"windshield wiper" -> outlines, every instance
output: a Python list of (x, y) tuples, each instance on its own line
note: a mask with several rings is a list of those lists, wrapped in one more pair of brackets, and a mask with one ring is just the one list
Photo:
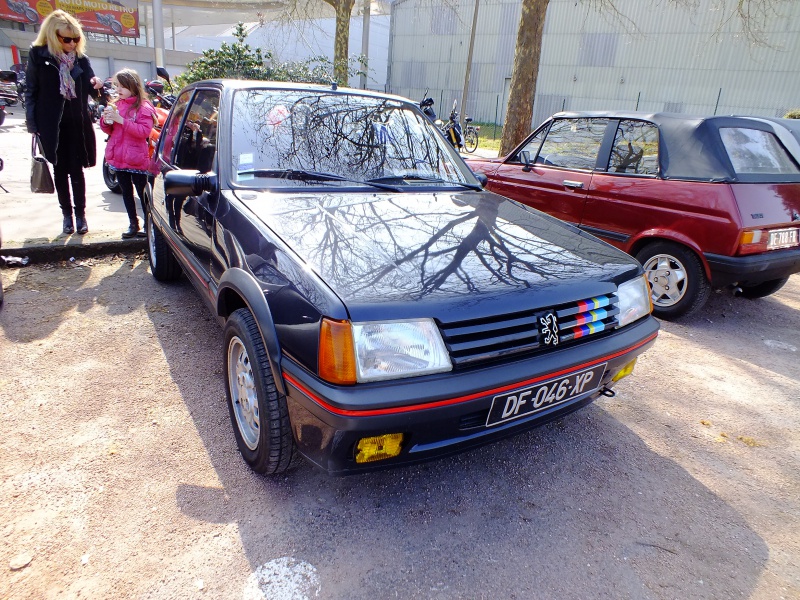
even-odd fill
[(355, 183), (393, 191), (399, 191), (397, 187), (384, 183), (369, 181), (364, 181), (345, 177), (335, 174), (304, 170), (282, 169), (255, 169), (237, 172), (237, 176), (248, 175), (252, 175), (256, 177), (273, 178), (302, 181), (339, 181)]
[(481, 191), (482, 187), (478, 184), (471, 184), (463, 182), (445, 180), (441, 178), (416, 174), (408, 173), (399, 175), (387, 176), (366, 180), (370, 183), (389, 182), (396, 182), (399, 184), (403, 184), (407, 182), (413, 182), (417, 181), (427, 183), (432, 183), (463, 186), (476, 191)]

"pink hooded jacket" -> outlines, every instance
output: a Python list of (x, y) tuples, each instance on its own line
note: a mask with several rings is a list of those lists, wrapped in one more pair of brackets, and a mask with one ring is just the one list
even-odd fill
[(154, 125), (155, 108), (149, 102), (145, 101), (136, 109), (131, 108), (136, 98), (132, 97), (124, 99), (119, 99), (116, 103), (117, 109), (124, 122), (107, 125), (102, 118), (100, 122), (102, 131), (110, 135), (105, 152), (105, 159), (108, 164), (117, 169), (147, 171), (150, 164), (147, 139)]

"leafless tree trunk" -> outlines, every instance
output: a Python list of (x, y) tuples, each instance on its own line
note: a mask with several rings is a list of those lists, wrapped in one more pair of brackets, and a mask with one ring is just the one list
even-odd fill
[(517, 37), (515, 55), (505, 123), (501, 142), (500, 155), (506, 155), (530, 132), (534, 99), (540, 59), (543, 31), (546, 13), (550, 0), (523, 0), (521, 15)]
[(348, 80), (348, 66), (349, 32), (350, 18), (354, 6), (355, 0), (323, 0), (328, 4), (333, 7), (336, 12), (336, 20), (334, 46), (334, 77), (341, 85), (346, 85)]

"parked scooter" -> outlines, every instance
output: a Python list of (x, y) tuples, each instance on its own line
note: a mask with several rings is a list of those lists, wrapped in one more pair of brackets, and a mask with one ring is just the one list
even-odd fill
[(17, 91), (17, 74), (13, 71), (0, 71), (0, 126), (4, 123), (6, 116), (6, 106), (16, 106), (19, 102), (19, 95)]
[(26, 73), (23, 64), (18, 63), (11, 65), (10, 70), (17, 74), (17, 81), (16, 86), (20, 104), (22, 108), (25, 108)]

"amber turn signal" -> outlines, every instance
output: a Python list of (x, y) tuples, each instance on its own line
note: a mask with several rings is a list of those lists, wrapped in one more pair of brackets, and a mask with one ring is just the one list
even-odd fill
[(629, 375), (633, 372), (634, 367), (636, 363), (636, 358), (623, 367), (612, 377), (612, 381), (616, 382)]
[(377, 436), (364, 438), (360, 439), (356, 446), (356, 454), (355, 459), (357, 463), (365, 463), (388, 459), (399, 455), (402, 448), (403, 434), (399, 433), (394, 433)]
[(351, 326), (348, 321), (335, 321), (327, 319), (323, 319), (321, 324), (318, 357), (318, 368), (319, 376), (324, 380), (334, 384), (349, 385), (356, 383), (355, 355)]

